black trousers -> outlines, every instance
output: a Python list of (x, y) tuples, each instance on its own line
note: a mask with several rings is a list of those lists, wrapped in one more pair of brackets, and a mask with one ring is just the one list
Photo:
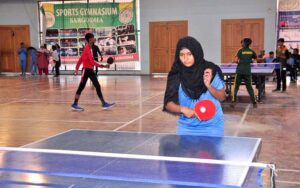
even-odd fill
[[(95, 66), (95, 71), (96, 77), (98, 74), (98, 68), (99, 67)], [(96, 57), (94, 57), (94, 60), (98, 62), (98, 58)]]
[(232, 102), (236, 102), (237, 97), (237, 93), (239, 89), (239, 87), (241, 84), (242, 80), (244, 80), (246, 87), (251, 99), (252, 103), (256, 103), (256, 98), (255, 100), (254, 92), (252, 86), (252, 78), (251, 74), (247, 75), (243, 74), (236, 74), (234, 84), (234, 92), (232, 96)]
[(55, 68), (56, 76), (59, 76), (60, 74), (60, 70), (59, 69), (61, 65), (61, 61), (59, 60), (60, 61), (55, 61)]
[(297, 75), (297, 70), (296, 65), (289, 65), (288, 63), (287, 67), (287, 71), (291, 72), (290, 73), (291, 81), (293, 81), (297, 80), (297, 76), (296, 73)]
[(277, 86), (276, 89), (279, 90), (281, 89), (281, 81), (282, 83), (282, 90), (285, 91), (286, 89), (286, 68), (284, 67), (281, 68), (283, 69), (278, 69), (274, 70), (276, 71), (277, 82)]
[(78, 88), (76, 93), (77, 95), (81, 95), (81, 93), (84, 89), (86, 85), (88, 79), (89, 77), (93, 84), (96, 89), (97, 94), (103, 105), (105, 102), (101, 91), (101, 87), (99, 83), (96, 75), (93, 69), (86, 68), (82, 70), (84, 71), (83, 72), (81, 76), (81, 80)]

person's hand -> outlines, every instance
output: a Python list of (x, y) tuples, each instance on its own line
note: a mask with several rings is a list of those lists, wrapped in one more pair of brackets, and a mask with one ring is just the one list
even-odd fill
[(108, 65), (105, 65), (106, 68), (110, 68), (110, 64), (106, 64)]
[(233, 61), (231, 62), (234, 63), (238, 64), (239, 58), (236, 56), (235, 56)]
[(203, 77), (204, 83), (207, 88), (211, 87), (212, 73), (212, 69), (208, 68), (204, 70), (204, 73)]
[(78, 70), (75, 70), (73, 74), (76, 76), (78, 74)]
[(103, 57), (102, 55), (100, 61), (102, 62), (103, 61)]
[(181, 114), (182, 112), (184, 116), (188, 118), (194, 117), (195, 115), (195, 113), (193, 109), (186, 107), (181, 106), (180, 108)]

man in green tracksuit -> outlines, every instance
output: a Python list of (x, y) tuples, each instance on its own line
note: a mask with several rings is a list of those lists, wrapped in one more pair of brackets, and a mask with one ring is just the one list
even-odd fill
[(235, 79), (234, 84), (234, 92), (232, 96), (232, 107), (233, 105), (233, 108), (237, 98), (237, 93), (242, 80), (244, 79), (245, 84), (248, 92), (250, 96), (254, 108), (258, 107), (257, 106), (257, 103), (255, 98), (254, 93), (252, 86), (251, 65), (252, 62), (256, 61), (257, 57), (256, 53), (251, 49), (250, 48), (252, 41), (250, 38), (245, 38), (241, 41), (242, 45), (242, 48), (238, 51), (236, 56), (236, 60), (238, 64), (237, 66)]

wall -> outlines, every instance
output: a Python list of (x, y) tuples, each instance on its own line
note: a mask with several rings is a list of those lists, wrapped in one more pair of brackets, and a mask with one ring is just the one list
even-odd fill
[[(189, 35), (193, 36), (198, 39), (204, 48), (205, 58), (218, 64), (220, 64), (221, 58), (221, 19), (259, 18), (265, 18), (265, 51), (274, 50), (275, 46), (276, 36), (275, 22), (276, 18), (276, 0), (185, 0), (140, 0), (141, 33), (141, 50), (142, 74), (149, 74), (150, 69), (149, 60), (149, 22), (154, 21), (188, 20), (189, 24)], [(32, 45), (37, 47), (39, 43), (37, 0), (1, 0), (0, 7), (0, 25), (9, 25), (26, 24), (30, 25), (31, 43)]]
[(38, 47), (39, 43), (38, 19), (38, 11), (37, 0), (1, 0), (0, 7), (0, 25), (29, 25), (30, 27), (30, 33), (31, 45), (37, 47)]
[(150, 69), (149, 60), (149, 22), (154, 21), (186, 20), (188, 20), (188, 33), (199, 40), (202, 45), (204, 50), (205, 58), (218, 64), (220, 64), (221, 58), (221, 19), (228, 19), (259, 18), (264, 18), (265, 22), (265, 32), (264, 39), (266, 52), (275, 49), (276, 33), (275, 23), (276, 17), (276, 8), (277, 4), (276, 0), (185, 0), (140, 0), (141, 28), (141, 47), (142, 73), (149, 73)]

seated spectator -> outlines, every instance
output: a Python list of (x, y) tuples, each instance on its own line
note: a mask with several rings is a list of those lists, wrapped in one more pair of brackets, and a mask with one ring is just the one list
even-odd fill
[(269, 52), (269, 56), (265, 58), (265, 62), (268, 63), (272, 63), (273, 62), (275, 57), (274, 58), (274, 53), (275, 52), (271, 51)]

